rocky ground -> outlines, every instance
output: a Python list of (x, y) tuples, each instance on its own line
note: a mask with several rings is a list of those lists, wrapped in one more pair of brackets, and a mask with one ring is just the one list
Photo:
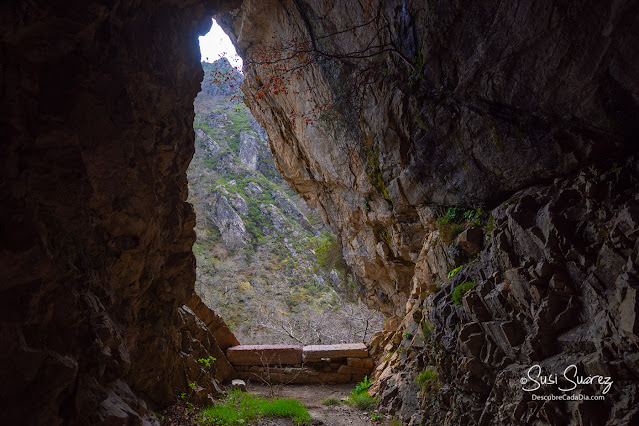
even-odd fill
[[(264, 396), (274, 396), (280, 398), (295, 398), (304, 404), (315, 421), (326, 426), (367, 426), (388, 424), (387, 419), (381, 419), (377, 422), (371, 421), (371, 413), (359, 410), (345, 403), (330, 406), (322, 404), (324, 400), (333, 398), (344, 402), (354, 387), (354, 384), (330, 385), (317, 386), (313, 385), (287, 385), (268, 387), (270, 386), (253, 384), (248, 386), (247, 390)], [(284, 420), (265, 420), (258, 425), (292, 425)]]
[[(301, 402), (308, 410), (314, 420), (313, 425), (338, 426), (389, 426), (394, 425), (392, 416), (384, 416), (377, 411), (369, 412), (359, 410), (345, 403), (348, 396), (354, 387), (354, 384), (328, 385), (317, 386), (313, 385), (279, 385), (269, 386), (262, 384), (253, 384), (249, 383), (247, 387), (248, 392), (271, 398), (293, 398)], [(178, 404), (162, 413), (163, 417), (162, 426), (190, 426), (197, 423), (198, 416), (194, 412), (190, 413), (188, 409), (182, 404)], [(294, 422), (289, 419), (261, 419), (253, 426), (295, 426)], [(337, 405), (326, 405), (321, 402), (331, 398), (344, 401)], [(373, 420), (373, 414), (379, 414), (378, 420)]]

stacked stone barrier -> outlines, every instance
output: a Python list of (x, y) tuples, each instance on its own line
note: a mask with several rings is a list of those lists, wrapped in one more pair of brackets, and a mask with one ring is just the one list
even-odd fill
[(371, 374), (374, 364), (365, 343), (348, 343), (346, 344), (298, 346), (288, 345), (241, 345), (230, 347), (227, 351), (227, 358), (236, 370), (238, 378), (256, 383), (279, 384), (332, 384), (358, 382)]

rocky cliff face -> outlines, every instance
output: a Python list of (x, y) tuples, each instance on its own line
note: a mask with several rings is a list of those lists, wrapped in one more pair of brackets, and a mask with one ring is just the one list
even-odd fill
[[(202, 74), (196, 37), (210, 28), (210, 12), (220, 2), (126, 2), (117, 6), (97, 1), (71, 5), (64, 2), (9, 2), (0, 5), (2, 58), (1, 121), (0, 235), (2, 258), (0, 265), (0, 361), (2, 366), (0, 424), (138, 424), (151, 422), (150, 410), (169, 404), (182, 392), (191, 392), (186, 383), (198, 381), (194, 400), (204, 401), (217, 393), (217, 383), (232, 372), (207, 325), (186, 304), (193, 295), (195, 268), (193, 253), (195, 215), (187, 200), (186, 169), (193, 153), (193, 100), (200, 88)], [(196, 360), (216, 356), (216, 376)]]
[[(386, 409), (415, 424), (423, 418), (417, 407), (428, 408), (428, 415), (451, 424), (504, 422), (514, 412), (520, 421), (587, 424), (591, 410), (601, 410), (597, 422), (635, 423), (637, 367), (635, 278), (636, 256), (634, 217), (637, 169), (633, 154), (639, 108), (639, 78), (632, 46), (639, 40), (637, 3), (545, 2), (523, 5), (458, 2), (353, 2), (293, 1), (271, 2), (244, 1), (241, 8), (219, 17), (238, 47), (245, 64), (245, 100), (267, 131), (278, 169), (298, 193), (315, 204), (341, 239), (347, 261), (360, 277), (369, 304), (395, 317), (374, 343), (382, 356), (376, 387)], [(557, 375), (572, 362), (583, 375), (611, 376), (617, 381), (603, 403), (534, 401), (517, 380), (534, 363)], [(417, 374), (430, 365), (438, 373), (440, 390), (426, 400), (418, 395)], [(469, 215), (455, 224), (453, 207)]]

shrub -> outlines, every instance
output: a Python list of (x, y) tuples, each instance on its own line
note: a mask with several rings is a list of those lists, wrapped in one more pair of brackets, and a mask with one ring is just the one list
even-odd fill
[(340, 400), (333, 398), (327, 398), (329, 399), (324, 399), (322, 402), (323, 405), (330, 406), (338, 405), (342, 402)]
[(431, 369), (426, 369), (417, 376), (416, 381), (420, 388), (422, 394), (430, 393), (439, 389), (438, 379), (435, 371)]
[(465, 293), (469, 290), (475, 287), (478, 284), (475, 282), (465, 282), (455, 287), (451, 295), (451, 300), (454, 304), (458, 305), (462, 305), (462, 299)]
[(363, 381), (358, 383), (353, 391), (351, 391), (351, 395), (349, 397), (349, 404), (361, 410), (366, 411), (371, 410), (378, 402), (376, 398), (374, 398), (368, 394), (368, 390), (372, 384), (372, 380), (371, 382), (366, 376)]
[(349, 397), (350, 401), (350, 405), (351, 405), (363, 411), (368, 411), (372, 409), (376, 405), (377, 401), (376, 399), (372, 397), (366, 392), (366, 393), (357, 394), (353, 394)]
[(327, 233), (319, 242), (318, 246), (315, 249), (315, 253), (316, 261), (319, 266), (328, 270), (341, 268), (343, 261), (341, 248), (338, 243), (336, 237)]
[(472, 226), (481, 226), (486, 219), (486, 213), (480, 208), (476, 209), (461, 207), (450, 207), (443, 216), (439, 216), (436, 221), (436, 225), (443, 239), (446, 244), (450, 243), (453, 239), (467, 227)]

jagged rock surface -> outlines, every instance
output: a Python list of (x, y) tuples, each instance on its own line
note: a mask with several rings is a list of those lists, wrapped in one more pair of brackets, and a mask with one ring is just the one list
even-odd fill
[[(399, 319), (373, 340), (382, 359), (375, 388), (386, 409), (415, 424), (434, 418), (450, 424), (509, 423), (513, 412), (524, 422), (589, 424), (590, 403), (529, 402), (514, 380), (532, 362), (551, 370), (573, 360), (584, 374), (608, 374), (619, 379), (617, 391), (609, 396), (597, 420), (611, 424), (635, 422), (637, 360), (634, 270), (636, 266), (634, 242), (637, 229), (633, 216), (637, 170), (633, 160), (615, 165), (624, 169), (628, 187), (623, 187), (602, 161), (634, 152), (639, 114), (639, 70), (632, 46), (639, 42), (638, 3), (629, 1), (609, 5), (594, 1), (542, 2), (526, 5), (449, 2), (332, 2), (312, 1), (249, 1), (219, 19), (234, 40), (245, 62), (244, 98), (268, 134), (277, 167), (294, 189), (315, 205), (340, 237), (346, 258), (361, 280), (367, 303)], [(480, 206), (494, 211), (493, 239), (467, 271), (448, 282), (447, 273), (476, 256), (483, 231), (473, 228), (454, 241), (436, 231), (436, 220), (448, 206)], [(430, 364), (436, 369), (442, 389), (430, 406), (417, 396), (416, 375)], [(466, 277), (478, 283), (459, 307), (450, 301), (452, 289)], [(293, 58), (283, 68), (304, 70), (290, 78), (285, 91), (268, 84), (282, 72), (282, 57)], [(303, 65), (303, 48), (320, 52)], [(609, 215), (618, 210), (623, 220), (618, 227)], [(607, 232), (620, 234), (616, 243), (607, 240)], [(433, 323), (432, 332), (421, 323)]]
[[(407, 306), (408, 313), (400, 325), (376, 336), (376, 347), (382, 361), (377, 369), (379, 379), (372, 389), (380, 394), (384, 410), (401, 414), (404, 419), (421, 418), (444, 424), (510, 424), (513, 412), (524, 422), (568, 423), (572, 419), (581, 425), (589, 415), (596, 424), (634, 424), (638, 419), (636, 386), (637, 376), (636, 317), (637, 307), (634, 297), (638, 228), (635, 224), (638, 198), (637, 162), (632, 160), (625, 167), (589, 168), (567, 179), (558, 179), (550, 186), (532, 187), (517, 193), (493, 211), (494, 223), (481, 252), (467, 264), (459, 265), (447, 253), (449, 247), (440, 240), (426, 242), (420, 265), (433, 273), (427, 280), (444, 284), (444, 288), (432, 296), (414, 279), (414, 290)], [(582, 376), (608, 375), (614, 382), (604, 402), (534, 402), (530, 392), (524, 392), (520, 381), (535, 363), (545, 372), (561, 375), (567, 367), (574, 364)], [(434, 397), (420, 400), (394, 397), (400, 392), (416, 391), (415, 375), (428, 367), (437, 369), (441, 391)], [(459, 306), (450, 301), (453, 290), (463, 282), (476, 282), (477, 286), (466, 292)], [(605, 386), (581, 386), (583, 395), (601, 395)], [(540, 395), (561, 394), (554, 385), (533, 393)], [(448, 271), (457, 266), (463, 266), (453, 278), (447, 278)], [(597, 404), (597, 416), (591, 413), (592, 404)], [(410, 371), (411, 375), (396, 375), (396, 371)], [(420, 405), (427, 413), (418, 412)]]

